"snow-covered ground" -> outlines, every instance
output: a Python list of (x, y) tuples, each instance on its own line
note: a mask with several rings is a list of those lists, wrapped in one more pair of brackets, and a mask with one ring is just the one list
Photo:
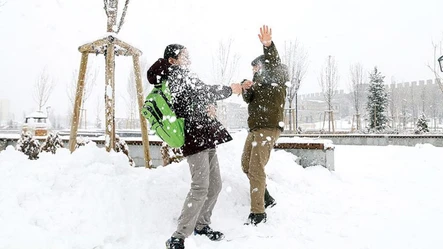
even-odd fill
[[(358, 146), (335, 146), (335, 172), (330, 172), (319, 166), (304, 169), (295, 163), (293, 155), (282, 151), (273, 152), (267, 168), (269, 190), (279, 203), (268, 211), (268, 222), (255, 227), (243, 225), (249, 211), (248, 182), (240, 167), (240, 158), (246, 131), (233, 134), (235, 140), (219, 147), (219, 157), (224, 185), (214, 212), (212, 227), (225, 232), (226, 240), (218, 242), (213, 242), (204, 237), (191, 235), (185, 242), (186, 248), (261, 249), (284, 248), (315, 249), (396, 249), (414, 249), (443, 248), (443, 237), (440, 233), (443, 226), (443, 171), (442, 167), (443, 149), (427, 145), (411, 147), (390, 146), (384, 147)], [(145, 249), (164, 248), (164, 242), (175, 230), (179, 213), (190, 184), (190, 177), (186, 162), (182, 162), (152, 170), (130, 167), (124, 154), (108, 153), (103, 149), (90, 144), (70, 154), (67, 149), (60, 149), (56, 155), (42, 153), (39, 160), (31, 161), (11, 147), (0, 153), (0, 248), (65, 249), (108, 249), (112, 248)]]

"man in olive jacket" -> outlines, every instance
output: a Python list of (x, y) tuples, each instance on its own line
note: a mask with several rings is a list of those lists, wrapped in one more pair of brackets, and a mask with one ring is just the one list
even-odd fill
[(249, 223), (256, 225), (261, 222), (266, 222), (266, 217), (265, 208), (275, 205), (275, 200), (271, 197), (266, 189), (266, 181), (265, 166), (276, 141), (283, 130), (284, 124), (284, 109), (286, 94), (286, 84), (289, 80), (288, 72), (286, 66), (282, 64), (276, 48), (272, 40), (272, 30), (267, 26), (263, 26), (260, 30), (259, 39), (263, 46), (263, 54), (256, 58), (252, 63), (254, 75), (252, 81), (246, 80), (242, 82), (243, 91), (242, 95), (245, 102), (248, 103), (248, 122), (249, 132), (245, 143), (241, 161), (242, 165), (242, 169), (249, 179), (250, 183), (251, 212), (248, 218)]

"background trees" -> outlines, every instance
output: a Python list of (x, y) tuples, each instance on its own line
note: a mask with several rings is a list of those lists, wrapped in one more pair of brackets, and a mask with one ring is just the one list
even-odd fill
[(351, 64), (349, 71), (350, 71), (350, 82), (349, 87), (351, 95), (354, 110), (353, 123), (355, 119), (356, 130), (361, 130), (361, 113), (363, 106), (364, 99), (363, 97), (365, 93), (364, 90), (364, 81), (365, 75), (363, 70), (363, 66), (359, 63)]
[(285, 42), (285, 48), (283, 54), (282, 61), (288, 68), (290, 80), (290, 85), (287, 89), (287, 99), (289, 106), (289, 112), (287, 112), (290, 130), (295, 132), (298, 128), (298, 91), (305, 76), (308, 68), (307, 53), (301, 45), (296, 39), (295, 41), (291, 41)]
[(385, 88), (384, 82), (384, 78), (378, 70), (376, 66), (372, 72), (371, 72), (369, 77), (370, 79), (368, 91), (367, 111), (368, 115), (367, 119), (369, 123), (368, 126), (369, 130), (380, 131), (386, 129), (388, 124), (387, 110), (388, 104), (388, 95)]
[(38, 111), (42, 111), (42, 107), (45, 106), (53, 90), (55, 85), (54, 81), (50, 78), (45, 68), (43, 70), (38, 77), (34, 85), (34, 88), (33, 97), (38, 107)]
[(321, 91), (327, 106), (327, 111), (326, 109), (325, 114), (328, 119), (328, 132), (334, 132), (335, 130), (334, 126), (333, 109), (332, 101), (338, 87), (338, 80), (339, 78), (337, 69), (337, 65), (334, 56), (329, 55), (324, 65), (321, 70), (319, 78), (319, 82), (321, 89)]

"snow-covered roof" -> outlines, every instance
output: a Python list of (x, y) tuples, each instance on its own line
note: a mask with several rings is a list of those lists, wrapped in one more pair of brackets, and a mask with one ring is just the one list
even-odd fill
[(38, 111), (34, 112), (26, 116), (26, 118), (32, 118), (30, 117), (37, 118), (47, 118), (47, 114), (41, 111)]

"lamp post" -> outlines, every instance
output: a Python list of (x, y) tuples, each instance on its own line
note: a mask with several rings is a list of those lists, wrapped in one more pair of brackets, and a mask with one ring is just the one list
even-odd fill
[(443, 56), (442, 56), (438, 58), (438, 60), (441, 72), (443, 72)]

